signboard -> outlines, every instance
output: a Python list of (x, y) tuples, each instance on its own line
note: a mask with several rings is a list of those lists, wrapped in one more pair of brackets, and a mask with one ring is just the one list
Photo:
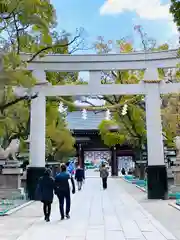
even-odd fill
[(147, 162), (148, 160), (148, 156), (147, 151), (143, 151), (142, 154), (142, 161), (143, 161)]
[(136, 161), (136, 163), (141, 164), (141, 163), (146, 164), (148, 162), (145, 160), (141, 160), (143, 161)]
[(146, 164), (148, 160), (148, 155), (146, 150), (143, 150), (140, 157), (139, 153), (137, 153), (135, 162), (139, 164), (142, 164), (140, 163)]

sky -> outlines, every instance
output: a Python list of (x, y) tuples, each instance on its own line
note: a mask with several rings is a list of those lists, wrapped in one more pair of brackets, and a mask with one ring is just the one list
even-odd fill
[(51, 0), (56, 9), (56, 13), (58, 20), (58, 26), (57, 28), (59, 31), (63, 29), (73, 34), (77, 28), (81, 27), (85, 29), (87, 42), (94, 42), (98, 36), (103, 36), (105, 40), (111, 40), (115, 41), (124, 37), (128, 39), (138, 47), (139, 41), (138, 42), (139, 36), (134, 30), (134, 25), (141, 25), (148, 36), (154, 38), (160, 44), (166, 42), (175, 45), (177, 41), (177, 29), (172, 20), (172, 17), (169, 12), (169, 4), (170, 0)]

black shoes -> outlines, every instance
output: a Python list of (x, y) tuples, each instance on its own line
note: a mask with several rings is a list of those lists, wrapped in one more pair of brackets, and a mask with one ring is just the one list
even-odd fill
[[(70, 219), (70, 215), (68, 213), (66, 216), (67, 219)], [(64, 216), (63, 217), (62, 215), (61, 220), (64, 220)]]
[(47, 222), (50, 222), (50, 218), (47, 216), (46, 215), (44, 220)]

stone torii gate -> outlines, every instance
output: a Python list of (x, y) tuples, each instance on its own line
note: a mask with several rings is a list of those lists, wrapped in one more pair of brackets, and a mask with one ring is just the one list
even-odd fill
[[(163, 81), (159, 80), (157, 68), (175, 68), (179, 62), (177, 55), (177, 50), (169, 50), (171, 51), (151, 52), (147, 53), (141, 52), (136, 52), (128, 54), (89, 55), (58, 55), (60, 54), (47, 55), (42, 58), (36, 58), (28, 65), (28, 69), (32, 71), (34, 75), (41, 84), (31, 88), (32, 92), (38, 93), (38, 97), (32, 100), (31, 107), (31, 119), (30, 142), (30, 165), (27, 176), (27, 181), (31, 199), (35, 198), (33, 194), (38, 179), (45, 167), (45, 144), (46, 96), (102, 95), (145, 95), (146, 107), (146, 119), (148, 159), (148, 199), (165, 199), (168, 193), (167, 180), (167, 173), (164, 158), (164, 151), (161, 120), (161, 103), (160, 94), (176, 93), (180, 93), (180, 83), (173, 83), (167, 84)], [(101, 84), (101, 71), (118, 70), (139, 70), (144, 68), (145, 72), (144, 80), (137, 84)], [(70, 85), (54, 86), (48, 85), (46, 78), (46, 71), (50, 71), (59, 72), (57, 71), (68, 72), (89, 71), (90, 78), (88, 85)], [(24, 60), (28, 60), (32, 56), (29, 54), (25, 54), (21, 56)]]

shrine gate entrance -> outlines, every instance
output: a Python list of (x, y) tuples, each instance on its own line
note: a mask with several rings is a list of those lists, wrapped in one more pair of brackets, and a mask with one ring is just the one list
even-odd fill
[[(32, 92), (38, 93), (38, 97), (32, 100), (31, 107), (31, 119), (30, 142), (30, 166), (28, 170), (28, 183), (30, 191), (34, 192), (34, 187), (45, 166), (45, 140), (46, 96), (65, 96), (118, 95), (145, 95), (146, 107), (147, 151), (148, 149), (148, 199), (159, 199), (166, 198), (168, 190), (167, 183), (167, 174), (164, 159), (164, 151), (162, 131), (161, 120), (161, 101), (160, 94), (176, 93), (180, 92), (180, 83), (174, 83), (166, 84), (164, 80), (159, 80), (158, 72), (158, 68), (174, 68), (179, 62), (176, 49), (171, 51), (153, 52), (150, 53), (138, 52), (127, 54), (90, 55), (60, 55), (56, 54), (34, 59), (28, 66), (28, 70), (32, 70), (34, 75), (38, 79), (39, 84), (31, 89)], [(50, 71), (59, 72), (57, 71), (68, 72), (89, 71), (90, 79), (88, 85), (69, 85), (53, 86), (49, 85), (46, 79), (46, 71)], [(144, 80), (137, 84), (101, 84), (101, 71), (118, 70), (141, 70), (145, 70)], [(21, 57), (27, 60), (31, 55), (26, 54)]]

